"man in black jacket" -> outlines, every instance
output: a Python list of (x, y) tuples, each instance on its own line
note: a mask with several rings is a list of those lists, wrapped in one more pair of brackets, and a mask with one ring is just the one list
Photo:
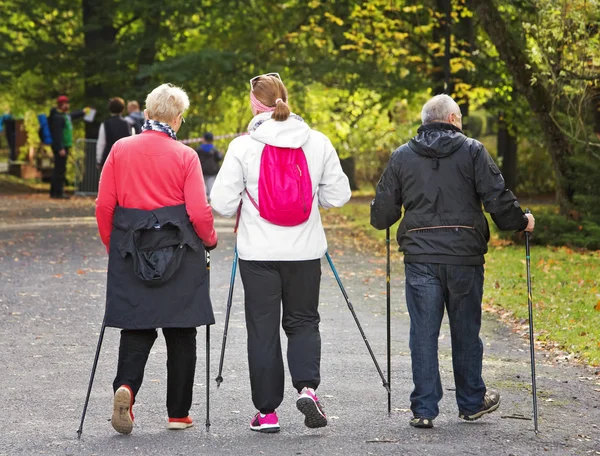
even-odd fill
[(533, 231), (535, 218), (530, 214), (524, 214), (512, 192), (507, 189), (500, 171), (483, 144), (462, 134), (462, 117), (458, 105), (448, 95), (438, 95), (427, 102), (422, 109), (422, 125), (415, 137), (394, 152), (377, 186), (376, 196), (371, 205), (371, 224), (378, 229), (386, 229), (399, 220), (404, 205), (405, 213), (397, 233), (397, 240), (404, 255), (407, 305), (411, 321), (410, 343), (414, 389), (411, 395), (412, 426), (430, 428), (439, 413), (438, 404), (443, 395), (438, 365), (438, 339), (445, 306), (448, 312), (451, 334), (453, 366), (459, 417), (468, 421), (476, 420), (500, 407), (499, 393), (487, 389), (482, 378), (483, 345), (479, 337), (484, 276), (484, 257), (489, 239), (489, 229), (481, 204), (501, 230)]

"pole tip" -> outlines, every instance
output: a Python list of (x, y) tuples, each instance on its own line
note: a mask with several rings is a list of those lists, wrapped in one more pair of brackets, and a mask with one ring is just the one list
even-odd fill
[(79, 428), (79, 430), (77, 430), (77, 437), (79, 441), (81, 438), (82, 432)]

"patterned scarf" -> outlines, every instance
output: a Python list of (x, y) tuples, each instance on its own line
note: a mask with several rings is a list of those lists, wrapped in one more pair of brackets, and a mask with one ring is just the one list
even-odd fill
[(177, 137), (175, 132), (168, 124), (154, 120), (146, 120), (142, 128), (142, 131), (152, 130), (153, 131), (158, 131), (166, 134), (172, 138), (172, 139), (177, 140)]

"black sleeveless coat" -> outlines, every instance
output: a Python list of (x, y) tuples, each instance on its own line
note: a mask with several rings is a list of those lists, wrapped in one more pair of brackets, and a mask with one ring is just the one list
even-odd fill
[(209, 294), (208, 273), (206, 265), (206, 253), (202, 242), (193, 229), (184, 205), (180, 205), (149, 211), (116, 207), (110, 243), (107, 280), (106, 325), (123, 329), (180, 328), (214, 324), (214, 317)]

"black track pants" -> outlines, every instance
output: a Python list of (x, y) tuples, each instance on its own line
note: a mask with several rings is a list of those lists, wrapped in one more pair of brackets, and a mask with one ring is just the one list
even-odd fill
[[(317, 388), (320, 382), (320, 366), (321, 344), (319, 329), (320, 319), (318, 309), (321, 268), (320, 260), (298, 261), (250, 261), (240, 260), (240, 270), (245, 292), (245, 309), (248, 338), (248, 356), (253, 404), (262, 413), (271, 413), (282, 403), (284, 392), (284, 373), (280, 337), (280, 320), (288, 339), (288, 364), (294, 386), (299, 392), (305, 387)], [(280, 316), (283, 307), (283, 318)]]

